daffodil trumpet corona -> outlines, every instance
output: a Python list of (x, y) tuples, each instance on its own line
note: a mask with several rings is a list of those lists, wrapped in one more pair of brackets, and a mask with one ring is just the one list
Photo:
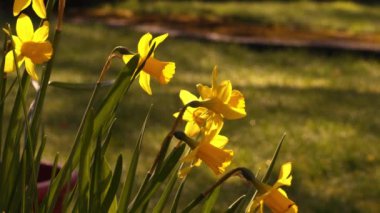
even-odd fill
[[(175, 62), (167, 62), (156, 59), (154, 53), (158, 45), (164, 41), (167, 38), (168, 34), (161, 35), (154, 38), (150, 33), (147, 33), (141, 37), (137, 47), (139, 56), (140, 54), (139, 68), (137, 73), (135, 73), (139, 75), (139, 83), (143, 90), (150, 95), (152, 95), (152, 92), (150, 84), (150, 78), (152, 77), (156, 80), (161, 84), (168, 84), (174, 75), (175, 71)], [(125, 64), (133, 57), (133, 54), (127, 54), (122, 57)]]
[(217, 130), (213, 130), (211, 134), (207, 135), (203, 135), (199, 142), (192, 139), (182, 132), (174, 132), (175, 137), (180, 140), (185, 142), (191, 149), (190, 153), (183, 158), (182, 161), (190, 163), (190, 167), (186, 167), (180, 170), (179, 175), (181, 177), (185, 177), (192, 167), (196, 166), (197, 167), (201, 165), (202, 161), (217, 175), (223, 174), (226, 168), (230, 165), (233, 155), (233, 150), (222, 149), (229, 140), (224, 136), (218, 135)]
[(290, 186), (292, 178), (291, 173), (291, 163), (289, 162), (282, 165), (278, 179), (272, 187), (264, 183), (262, 183), (255, 178), (252, 180), (252, 184), (255, 186), (258, 191), (258, 196), (254, 198), (247, 208), (246, 212), (256, 212), (257, 209), (261, 213), (263, 212), (263, 205), (267, 206), (272, 212), (277, 213), (294, 213), (298, 212), (298, 208), (294, 201), (290, 200), (287, 196), (286, 192), (279, 187), (286, 186)]

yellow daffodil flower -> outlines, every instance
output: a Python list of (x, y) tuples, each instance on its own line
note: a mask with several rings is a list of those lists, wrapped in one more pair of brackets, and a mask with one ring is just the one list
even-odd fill
[[(34, 79), (38, 80), (35, 68), (35, 64), (41, 64), (49, 60), (50, 60), (53, 51), (51, 43), (47, 40), (49, 32), (49, 23), (45, 20), (44, 24), (35, 31), (31, 20), (27, 15), (22, 14), (17, 18), (16, 28), (17, 36), (11, 36), (15, 46), (16, 60), (19, 68), (24, 62), (27, 73)], [(16, 70), (13, 49), (6, 54), (5, 65), (4, 72), (11, 72)]]
[(45, 5), (43, 0), (15, 0), (13, 8), (13, 15), (15, 16), (19, 15), (21, 11), (25, 9), (32, 3), (32, 8), (41, 19), (46, 19), (46, 10)]
[[(187, 121), (184, 132), (187, 136), (192, 137), (196, 136), (202, 129), (207, 135), (210, 129), (217, 129), (220, 131), (223, 125), (223, 120), (221, 116), (207, 109), (208, 108), (200, 107), (196, 108), (188, 107), (185, 112), (182, 119)], [(185, 90), (181, 90), (179, 95), (184, 105), (185, 105), (193, 101), (200, 101), (202, 100), (196, 97), (196, 96)], [(178, 113), (175, 113), (174, 116), (177, 117)]]
[(284, 186), (290, 186), (292, 178), (291, 173), (291, 163), (289, 162), (282, 165), (278, 180), (276, 182), (272, 187), (263, 184), (265, 189), (260, 191), (259, 192), (259, 196), (255, 198), (248, 208), (248, 213), (254, 210), (258, 210), (258, 212), (262, 213), (264, 205), (268, 207), (272, 212), (277, 213), (294, 213), (298, 212), (298, 208), (296, 204), (291, 200), (287, 196), (286, 192), (279, 187)]
[(216, 66), (213, 71), (211, 88), (198, 83), (197, 87), (198, 91), (203, 101), (201, 106), (205, 107), (219, 114), (224, 118), (229, 119), (238, 119), (246, 116), (245, 106), (245, 102), (244, 97), (240, 91), (232, 89), (232, 83), (228, 80), (222, 81), (219, 85), (217, 82), (217, 76), (218, 72)]
[(218, 130), (214, 129), (210, 134), (206, 135), (201, 139), (199, 143), (193, 146), (189, 154), (185, 156), (182, 160), (184, 162), (190, 162), (191, 166), (180, 170), (179, 175), (180, 177), (184, 177), (191, 169), (192, 167), (196, 166), (200, 166), (202, 161), (217, 175), (224, 173), (225, 169), (231, 162), (233, 155), (233, 151), (224, 149), (223, 148), (226, 144), (228, 142), (228, 138), (224, 136), (217, 134)]
[[(165, 62), (157, 60), (154, 56), (154, 52), (158, 45), (164, 41), (169, 34), (164, 34), (157, 37), (153, 39), (152, 34), (148, 33), (143, 35), (140, 40), (138, 44), (138, 51), (140, 58), (139, 65), (146, 61), (139, 75), (139, 83), (143, 90), (147, 92), (150, 96), (152, 93), (150, 83), (150, 78), (151, 76), (157, 80), (161, 84), (166, 84), (170, 81), (173, 76), (175, 72), (175, 62)], [(126, 63), (134, 56), (132, 55), (124, 55), (122, 60)], [(153, 53), (148, 57), (149, 52), (153, 46), (155, 44), (154, 48)]]
[[(201, 107), (195, 108), (188, 107), (183, 117), (183, 120), (187, 121), (185, 132), (189, 137), (192, 137), (203, 130), (207, 135), (209, 130), (214, 128), (221, 129), (223, 125), (223, 118), (230, 119), (238, 119), (246, 116), (244, 96), (237, 90), (232, 90), (232, 86), (230, 81), (222, 81), (219, 85), (217, 82), (217, 68), (215, 67), (213, 71), (212, 86), (210, 87), (199, 84), (197, 86), (200, 96), (199, 98), (185, 90), (180, 90), (180, 98), (185, 105), (193, 101), (199, 101)], [(174, 116), (179, 115), (176, 112)]]

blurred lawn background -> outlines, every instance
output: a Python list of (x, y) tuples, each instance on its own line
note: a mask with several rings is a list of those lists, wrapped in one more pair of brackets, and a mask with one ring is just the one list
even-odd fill
[[(244, 166), (256, 171), (264, 169), (283, 133), (288, 133), (273, 176), (275, 179), (280, 164), (289, 161), (293, 162), (293, 185), (287, 189), (289, 196), (297, 202), (301, 212), (377, 212), (380, 208), (380, 160), (378, 155), (380, 136), (380, 62), (378, 54), (365, 54), (354, 52), (292, 48), (260, 47), (202, 41), (171, 37), (158, 48), (156, 58), (176, 61), (176, 74), (169, 86), (161, 86), (152, 82), (153, 96), (147, 96), (136, 83), (121, 105), (109, 152), (110, 162), (114, 161), (119, 153), (123, 153), (125, 166), (137, 139), (140, 127), (151, 103), (154, 107), (146, 131), (141, 159), (142, 165), (139, 169), (140, 179), (150, 165), (161, 142), (174, 120), (172, 116), (182, 105), (178, 97), (179, 90), (184, 89), (196, 93), (195, 84), (200, 83), (210, 85), (212, 67), (217, 64), (220, 71), (219, 80), (230, 79), (234, 87), (242, 91), (246, 98), (247, 117), (241, 120), (226, 122), (222, 133), (231, 139), (227, 147), (235, 151), (234, 161), (230, 168)], [(120, 7), (129, 8), (133, 11), (150, 10), (157, 14), (168, 10), (186, 12), (196, 15), (212, 14), (217, 17), (232, 13), (250, 17), (258, 23), (273, 25), (281, 23), (287, 26), (302, 27), (306, 29), (341, 30), (358, 33), (379, 33), (380, 5), (366, 5), (348, 2), (318, 3), (314, 2), (264, 3), (202, 3), (145, 2), (143, 8), (134, 3), (119, 3)], [(138, 40), (143, 33), (135, 32), (128, 27), (115, 28), (96, 23), (75, 24), (68, 22), (64, 25), (61, 47), (58, 51), (56, 65), (51, 80), (74, 82), (94, 82), (108, 54), (114, 46), (123, 45), (135, 50)], [(80, 119), (90, 95), (90, 91), (70, 91), (51, 87), (47, 96), (44, 118), (48, 142), (44, 160), (52, 160), (57, 151), (64, 159), (71, 147)], [(211, 172), (204, 166), (193, 170), (186, 186), (183, 205), (216, 180)], [(243, 192), (246, 186), (238, 180), (233, 180), (223, 186), (218, 208), (223, 209)], [(112, 64), (109, 79), (116, 75), (123, 63)], [(247, 8), (246, 12), (238, 12), (242, 8)], [(233, 9), (241, 5), (240, 9)]]

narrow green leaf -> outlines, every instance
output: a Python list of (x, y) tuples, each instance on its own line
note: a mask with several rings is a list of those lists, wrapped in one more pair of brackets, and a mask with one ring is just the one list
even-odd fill
[(172, 205), (171, 210), (170, 212), (172, 213), (176, 213), (177, 211), (178, 206), (180, 197), (181, 197), (183, 189), (187, 179), (187, 177), (184, 177), (181, 182), (176, 193), (174, 197), (174, 200)]
[(186, 146), (183, 143), (177, 146), (176, 146), (166, 159), (163, 164), (162, 169), (153, 176), (151, 181), (149, 184), (148, 188), (144, 194), (138, 199), (135, 199), (130, 211), (135, 212), (139, 209), (143, 207), (150, 199), (155, 192), (156, 192), (159, 187), (169, 175), (179, 161), (184, 151)]
[[(4, 107), (4, 105), (6, 97), (6, 92), (5, 94), (6, 88), (6, 74), (4, 71), (5, 62), (5, 58), (6, 52), (5, 54), (7, 43), (7, 37), (5, 33), (4, 32), (3, 50), (2, 48), (1, 55), (1, 59), (2, 59), (0, 67), (0, 117), (1, 121), (3, 121)], [(2, 155), (3, 137), (3, 122), (0, 122), (0, 159), (2, 159)], [(1, 160), (0, 162), (0, 168), (1, 170)], [(0, 175), (2, 171), (0, 170)], [(0, 209), (1, 211), (1, 207), (0, 205)]]
[(22, 159), (22, 165), (21, 182), (21, 211), (22, 213), (26, 212), (26, 193), (22, 193), (26, 191), (26, 169), (27, 171), (26, 164), (26, 158), (24, 154), (24, 157)]
[(173, 189), (177, 179), (178, 174), (177, 173), (178, 169), (174, 169), (172, 172), (171, 176), (168, 181), (162, 194), (158, 202), (154, 208), (153, 211), (155, 213), (159, 213), (163, 212), (165, 206)]
[(164, 162), (162, 168), (159, 172), (157, 176), (152, 178), (157, 178), (157, 181), (161, 182), (165, 180), (176, 165), (179, 161), (186, 147), (187, 146), (183, 143), (179, 144), (181, 145), (176, 146)]
[(216, 189), (215, 188), (209, 197), (208, 197), (203, 206), (203, 208), (202, 212), (205, 213), (211, 213), (219, 196), (220, 191), (220, 187), (219, 185)]
[(95, 88), (88, 107), (85, 112), (85, 114), (77, 134), (76, 140), (69, 156), (66, 162), (56, 177), (53, 181), (49, 188), (48, 194), (46, 197), (46, 207), (44, 210), (45, 212), (49, 212), (53, 211), (54, 206), (57, 199), (58, 199), (59, 193), (67, 181), (71, 178), (71, 174), (74, 168), (78, 165), (81, 152), (82, 148), (85, 143), (84, 139), (88, 138), (90, 134), (90, 130), (88, 126), (92, 126), (94, 114), (92, 109), (90, 107), (93, 99), (96, 93), (96, 88)]
[(115, 82), (106, 97), (102, 102), (96, 114), (97, 114), (94, 124), (94, 134), (96, 135), (100, 131), (100, 127), (105, 123), (107, 123), (117, 107), (123, 96), (129, 89), (132, 83), (131, 79), (131, 75), (134, 71), (138, 65), (139, 55), (135, 55), (126, 65), (123, 71), (119, 73), (118, 77), (116, 78)]
[(110, 186), (112, 179), (112, 169), (110, 165), (107, 160), (106, 160), (104, 155), (102, 155), (102, 151), (100, 155), (101, 157), (100, 176), (100, 181), (98, 187), (98, 189), (101, 195), (101, 200), (104, 200), (106, 196), (108, 190)]
[(82, 146), (80, 152), (79, 168), (78, 175), (78, 192), (79, 192), (77, 205), (80, 212), (88, 212), (89, 204), (89, 198), (90, 176), (90, 171), (91, 159), (92, 155), (90, 147), (91, 143), (92, 134), (94, 118), (94, 114), (93, 110), (91, 110), (87, 119), (85, 128), (83, 132)]
[(56, 53), (58, 52), (60, 40), (61, 38), (61, 31), (57, 29), (56, 29), (54, 33), (54, 35), (52, 43), (52, 47), (54, 51), (49, 61), (47, 62), (46, 67), (43, 71), (41, 77), (40, 88), (38, 91), (34, 101), (34, 107), (30, 115), (31, 116), (30, 129), (32, 136), (31, 140), (36, 141), (38, 131), (38, 126), (40, 125), (41, 115), (43, 110), (47, 89), (48, 84), (53, 68), (54, 63), (55, 61)]
[[(35, 168), (39, 168), (39, 167), (41, 160), (42, 155), (46, 144), (46, 136), (44, 134), (44, 130), (43, 132), (40, 140), (41, 142), (36, 155), (35, 159), (34, 163), (35, 161)], [(36, 174), (38, 174), (38, 170), (36, 170)]]
[(242, 200), (237, 203), (236, 204), (235, 211), (233, 212), (245, 212), (246, 209), (250, 203), (252, 199), (254, 199), (256, 193), (256, 189), (254, 187), (250, 187), (245, 195), (245, 197), (241, 199)]
[(139, 138), (136, 144), (132, 157), (124, 185), (121, 195), (119, 203), (119, 207), (118, 212), (121, 213), (127, 212), (127, 209), (130, 201), (131, 195), (133, 189), (134, 181), (135, 176), (139, 160), (139, 156), (141, 151), (141, 148), (145, 131), (147, 122), (150, 116), (152, 108), (152, 106), (151, 106), (146, 116), (142, 126), (140, 132)]
[(56, 0), (48, 0), (46, 6), (47, 18), (51, 24), (52, 18), (51, 18), (52, 16), (54, 11), (53, 11)]
[(278, 156), (280, 150), (283, 142), (285, 138), (286, 134), (284, 133), (275, 151), (269, 166), (266, 173), (263, 178), (262, 181), (264, 183), (266, 183), (268, 180), (271, 174), (273, 169)]
[[(77, 198), (78, 194), (78, 184), (76, 184), (72, 190), (66, 195), (63, 201), (62, 208), (62, 212), (79, 212), (77, 211), (72, 211), (78, 206), (75, 204), (78, 200)], [(74, 199), (75, 197), (76, 199)]]
[(122, 155), (119, 155), (114, 171), (110, 185), (110, 186), (104, 199), (102, 203), (102, 212), (108, 212), (109, 208), (110, 208), (113, 201), (116, 195), (116, 193), (119, 187), (122, 171)]
[(55, 179), (53, 183), (49, 188), (49, 192), (47, 198), (47, 203), (45, 211), (50, 212), (53, 210), (56, 201), (58, 197), (58, 194), (60, 190), (68, 180), (71, 176), (71, 173), (76, 166), (78, 165), (79, 161), (81, 146), (82, 146), (83, 130), (87, 124), (86, 121), (92, 108), (94, 100), (98, 92), (98, 83), (95, 87), (88, 103), (80, 124), (75, 138), (74, 145), (66, 162)]
[(95, 212), (100, 209), (101, 209), (101, 192), (100, 188), (101, 178), (101, 168), (102, 164), (101, 149), (101, 139), (99, 135), (96, 145), (95, 150), (95, 154), (92, 167), (92, 171), (90, 185), (90, 193), (89, 208), (89, 212)]
[[(116, 120), (116, 118), (114, 118), (111, 122), (109, 126), (108, 131), (106, 133), (106, 137), (103, 143), (102, 148), (102, 156), (105, 156), (105, 154), (109, 145), (112, 133), (112, 128)], [(115, 117), (115, 115), (112, 116)]]
[(51, 185), (52, 181), (56, 175), (57, 174), (58, 164), (59, 157), (59, 153), (56, 153), (53, 164), (52, 171), (50, 177), (50, 183)]
[(0, 175), (0, 188), (2, 189), (3, 193), (0, 193), (0, 206), (5, 206), (9, 198), (9, 192), (4, 192), (4, 189), (7, 189), (10, 183), (8, 176), (12, 173), (11, 170), (15, 168), (14, 159), (17, 159), (17, 164), (19, 164), (19, 154), (18, 150), (20, 149), (19, 144), (22, 132), (23, 134), (24, 123), (20, 121), (22, 120), (22, 114), (21, 99), (26, 97), (26, 96), (29, 87), (25, 86), (29, 84), (30, 80), (27, 74), (24, 74), (21, 80), (23, 87), (18, 90), (15, 101), (14, 101), (10, 118), (8, 124), (7, 134), (5, 140), (3, 151), (2, 161), (1, 168), (2, 173), (7, 175)]

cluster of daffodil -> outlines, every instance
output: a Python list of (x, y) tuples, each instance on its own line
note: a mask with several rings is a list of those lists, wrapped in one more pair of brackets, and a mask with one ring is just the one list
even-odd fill
[[(199, 166), (203, 160), (207, 165), (217, 175), (224, 173), (226, 167), (230, 164), (233, 154), (232, 150), (223, 149), (228, 142), (228, 138), (219, 134), (223, 126), (224, 119), (238, 119), (246, 116), (244, 97), (240, 91), (232, 89), (232, 83), (228, 80), (217, 83), (218, 69), (215, 67), (212, 74), (212, 83), (210, 87), (198, 83), (197, 87), (199, 94), (199, 98), (185, 90), (180, 90), (180, 98), (185, 106), (192, 102), (196, 102), (198, 106), (194, 108), (190, 106), (188, 106), (182, 118), (187, 122), (185, 127), (184, 132), (188, 138), (183, 138), (184, 141), (188, 143), (192, 150), (183, 160), (192, 164), (185, 168), (180, 171), (180, 176), (186, 175), (193, 166)], [(198, 143), (190, 138), (200, 138)], [(174, 116), (178, 116), (177, 112)]]
[[(193, 166), (199, 166), (202, 161), (217, 175), (222, 175), (225, 171), (227, 166), (230, 165), (233, 155), (233, 150), (222, 149), (228, 143), (228, 138), (219, 134), (224, 124), (224, 119), (229, 120), (242, 118), (246, 116), (244, 95), (239, 91), (232, 89), (231, 81), (227, 80), (218, 83), (217, 79), (218, 71), (216, 66), (212, 73), (212, 83), (210, 87), (198, 83), (197, 87), (200, 98), (185, 90), (180, 90), (180, 98), (185, 106), (185, 110), (182, 118), (187, 122), (185, 127), (184, 132), (176, 132), (176, 137), (188, 144), (191, 150), (182, 160), (184, 162), (190, 162), (190, 166), (184, 168), (179, 171), (179, 175), (182, 179), (188, 174)], [(248, 178), (258, 191), (258, 196), (254, 196), (246, 210), (248, 212), (256, 211), (263, 212), (263, 208), (264, 204), (270, 208), (273, 212), (297, 212), (298, 210), (294, 202), (287, 198), (285, 191), (280, 188), (282, 186), (290, 186), (292, 178), (290, 174), (291, 170), (291, 163), (286, 163), (281, 168), (279, 178), (272, 188), (266, 184), (259, 181), (252, 175)], [(181, 113), (175, 113), (174, 116), (178, 117)]]
[[(176, 212), (186, 177), (193, 167), (199, 167), (203, 161), (220, 179), (196, 199), (184, 208), (183, 212), (189, 212), (205, 198), (214, 192), (217, 187), (230, 177), (238, 175), (251, 183), (252, 188), (244, 197), (240, 198), (229, 207), (229, 212), (264, 212), (264, 206), (277, 213), (298, 211), (297, 206), (280, 187), (291, 185), (291, 162), (282, 165), (278, 180), (271, 186), (266, 183), (276, 160), (282, 141), (277, 149), (265, 176), (259, 180), (248, 168), (240, 167), (227, 171), (235, 152), (225, 148), (229, 138), (220, 134), (225, 120), (234, 120), (246, 117), (245, 98), (241, 92), (233, 88), (229, 80), (217, 82), (218, 72), (217, 66), (212, 70), (211, 86), (196, 84), (198, 96), (184, 90), (180, 91), (179, 96), (184, 105), (180, 111), (174, 114), (176, 118), (173, 127), (163, 141), (161, 148), (151, 168), (136, 194), (132, 197), (135, 176), (146, 120), (131, 160), (124, 186), (121, 188), (122, 158), (120, 154), (114, 170), (106, 163), (104, 154), (108, 146), (117, 108), (121, 99), (137, 77), (141, 87), (147, 94), (152, 95), (150, 81), (151, 77), (160, 84), (168, 84), (175, 74), (175, 62), (159, 61), (155, 56), (156, 49), (169, 35), (165, 34), (155, 37), (148, 33), (142, 36), (137, 46), (137, 52), (133, 53), (124, 47), (116, 47), (108, 57), (97, 81), (77, 133), (72, 150), (66, 162), (51, 181), (48, 192), (38, 201), (36, 197), (41, 195), (37, 185), (38, 167), (44, 147), (43, 137), (39, 137), (42, 128), (40, 116), (59, 40), (65, 1), (59, 0), (57, 23), (53, 39), (49, 39), (49, 17), (55, 1), (49, 0), (46, 8), (43, 0), (14, 0), (13, 15), (17, 17), (15, 31), (9, 26), (3, 29), (7, 37), (2, 58), (0, 82), (0, 116), (3, 120), (3, 106), (5, 102), (6, 77), (8, 73), (16, 71), (19, 88), (14, 104), (5, 141), (0, 136), (0, 186), (2, 190), (0, 194), (0, 212), (25, 211), (30, 207), (35, 212), (52, 212), (57, 206), (57, 201), (61, 199), (60, 191), (66, 187), (71, 174), (77, 169), (78, 177), (69, 197), (61, 206), (65, 211), (84, 212), (132, 212), (147, 211), (151, 198), (161, 186), (164, 192), (152, 211), (162, 213), (177, 180), (181, 182), (171, 208), (171, 212)], [(120, 59), (125, 63), (125, 67), (118, 75), (101, 104), (94, 105), (94, 98), (113, 59)], [(29, 85), (29, 77), (39, 84), (36, 98), (31, 104), (28, 112), (25, 99)], [(31, 17), (21, 12), (31, 5), (42, 24), (35, 30)], [(172, 137), (179, 139), (178, 144), (167, 154)], [(177, 130), (181, 121), (187, 122), (182, 132)], [(43, 70), (41, 81), (38, 73), (39, 67)], [(25, 147), (19, 141), (25, 137)], [(21, 79), (19, 70), (25, 70)], [(187, 145), (188, 153), (182, 156)], [(0, 123), (0, 134), (3, 127)], [(57, 169), (56, 163), (52, 171)], [(117, 197), (119, 187), (121, 191)]]

